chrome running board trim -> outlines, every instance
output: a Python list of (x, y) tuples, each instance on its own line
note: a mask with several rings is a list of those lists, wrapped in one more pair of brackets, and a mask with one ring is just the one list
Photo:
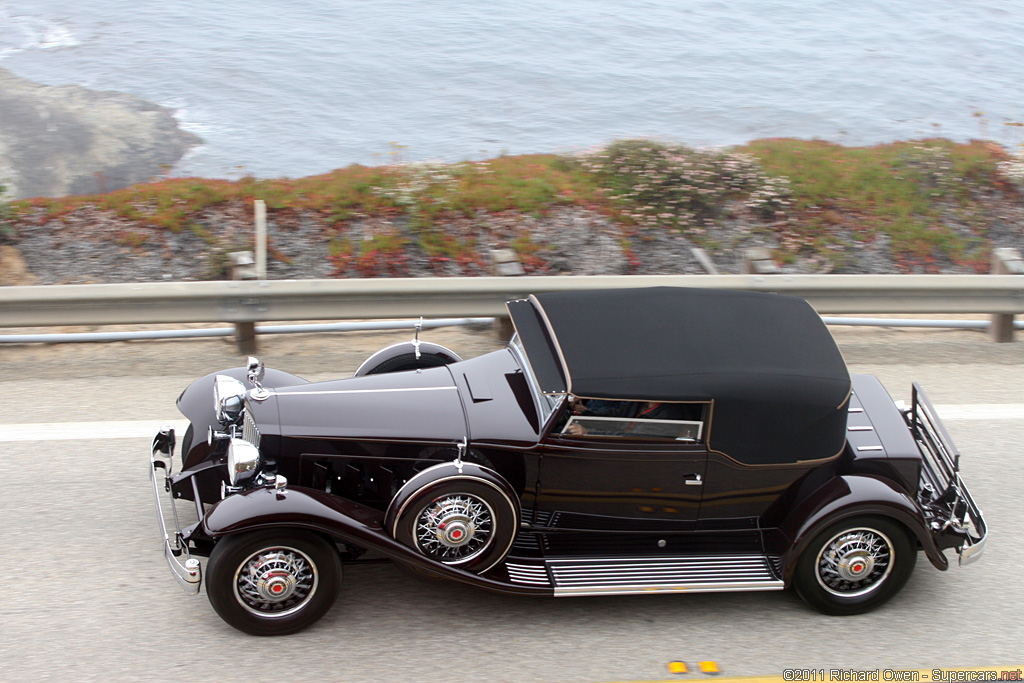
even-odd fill
[(702, 556), (659, 558), (550, 559), (537, 564), (511, 563), (506, 564), (511, 582), (534, 585), (552, 585), (555, 596), (615, 595), (639, 593), (707, 592), (724, 592), (784, 589), (784, 584), (772, 571), (767, 557), (758, 555)]

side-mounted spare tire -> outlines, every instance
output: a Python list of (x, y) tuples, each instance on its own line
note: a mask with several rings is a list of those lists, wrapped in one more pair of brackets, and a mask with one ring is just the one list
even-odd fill
[(398, 343), (384, 348), (378, 351), (365, 360), (354, 373), (354, 377), (376, 374), (380, 374), (444, 366), (462, 360), (457, 354), (443, 346), (433, 343), (408, 341)]
[(486, 572), (504, 559), (513, 544), (521, 519), (518, 497), (510, 485), (492, 469), (477, 464), (448, 462), (430, 467), (411, 478), (398, 492), (390, 504), (385, 517), (385, 527), (396, 540), (416, 550), (425, 557), (450, 566), (477, 573)]

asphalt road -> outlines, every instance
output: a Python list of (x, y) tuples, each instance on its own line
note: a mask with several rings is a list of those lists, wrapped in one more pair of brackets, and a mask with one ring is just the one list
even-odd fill
[[(981, 562), (939, 573), (923, 557), (904, 591), (880, 611), (855, 617), (829, 618), (808, 610), (791, 592), (542, 599), (497, 595), (445, 582), (415, 580), (384, 563), (347, 568), (338, 602), (329, 616), (304, 633), (264, 640), (235, 632), (217, 617), (203, 595), (186, 596), (172, 579), (161, 556), (148, 478), (148, 437), (67, 439), (57, 423), (152, 420), (153, 429), (175, 415), (173, 400), (190, 378), (237, 361), (229, 344), (213, 341), (0, 349), (0, 567), (0, 680), (141, 680), (452, 681), (622, 681), (668, 679), (667, 662), (716, 660), (726, 675), (776, 675), (791, 667), (870, 669), (1015, 664), (1023, 660), (1024, 552), (1018, 530), (1024, 529), (1024, 474), (1020, 444), (1024, 442), (1024, 342), (998, 346), (971, 332), (836, 332), (852, 370), (881, 376), (895, 398), (908, 398), (911, 379), (920, 381), (938, 406), (951, 406), (947, 426), (962, 451), (964, 476), (990, 523), (990, 540)], [(317, 378), (352, 370), (378, 338), (333, 338), (269, 343), (268, 363)], [(487, 338), (454, 335), (453, 340), (478, 353), (495, 344)], [(11, 425), (39, 424), (38, 441), (15, 435)]]

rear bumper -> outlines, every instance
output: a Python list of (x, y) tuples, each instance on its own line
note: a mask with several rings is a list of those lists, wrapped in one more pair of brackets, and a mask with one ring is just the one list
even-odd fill
[[(919, 501), (929, 520), (930, 530), (940, 543), (950, 538), (958, 553), (960, 567), (976, 561), (982, 556), (987, 539), (987, 527), (982, 513), (960, 475), (959, 466), (960, 454), (931, 403), (918, 384), (914, 382), (911, 409), (904, 414), (923, 457)], [(947, 541), (944, 547), (951, 547)]]
[[(190, 557), (187, 543), (183, 540), (173, 497), (169, 498), (175, 529), (169, 533), (161, 500), (162, 494), (170, 494), (170, 480), (175, 442), (175, 431), (169, 426), (163, 426), (153, 439), (150, 474), (160, 531), (163, 538), (164, 556), (176, 580), (190, 594), (198, 594), (202, 578), (199, 560)], [(158, 470), (162, 470), (162, 475), (158, 475)]]

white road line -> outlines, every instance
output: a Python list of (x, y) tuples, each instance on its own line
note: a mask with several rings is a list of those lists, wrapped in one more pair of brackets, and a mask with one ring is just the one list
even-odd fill
[(1005, 420), (1024, 419), (1024, 404), (964, 404), (962, 405), (939, 405), (935, 407), (941, 419), (950, 421), (959, 420)]
[(178, 417), (168, 420), (150, 420), (126, 421), (5, 424), (0, 424), (0, 442), (48, 441), (94, 439), (142, 438), (152, 438), (163, 424), (171, 424), (179, 435), (183, 434), (189, 423)]
[[(151, 438), (163, 424), (171, 424), (180, 436), (188, 426), (187, 420), (178, 417), (165, 420), (151, 420), (94, 422), (0, 424), (0, 442), (17, 442), (133, 438)], [(1024, 404), (968, 404), (935, 406), (942, 420), (950, 421), (1015, 420), (1024, 419)]]

